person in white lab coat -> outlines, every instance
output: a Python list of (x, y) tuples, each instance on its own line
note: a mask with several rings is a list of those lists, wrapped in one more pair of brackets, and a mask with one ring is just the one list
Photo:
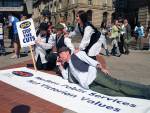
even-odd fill
[(47, 50), (53, 49), (52, 48), (54, 44), (54, 42), (50, 39), (54, 38), (48, 34), (48, 27), (47, 23), (41, 23), (39, 27), (39, 29), (37, 35), (37, 40), (34, 42), (36, 42), (35, 47), (35, 56), (37, 69), (41, 70), (42, 69), (48, 69), (48, 62), (45, 57), (47, 53)]

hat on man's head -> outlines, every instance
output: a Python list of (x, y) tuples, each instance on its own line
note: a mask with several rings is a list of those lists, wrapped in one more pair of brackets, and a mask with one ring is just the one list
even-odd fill
[(55, 25), (55, 29), (60, 30), (60, 29), (64, 29), (64, 26), (63, 25), (59, 23), (60, 24)]
[(70, 51), (69, 52), (71, 55), (71, 50), (67, 47), (64, 46), (62, 47), (58, 50), (58, 54), (60, 54), (62, 52)]

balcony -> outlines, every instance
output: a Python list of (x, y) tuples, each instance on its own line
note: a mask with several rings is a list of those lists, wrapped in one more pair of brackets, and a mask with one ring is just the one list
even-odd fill
[(1, 0), (0, 3), (0, 11), (23, 11), (23, 4), (24, 4), (23, 0)]
[(4, 12), (7, 11), (23, 11), (23, 6), (19, 6), (21, 7), (0, 7), (0, 11)]

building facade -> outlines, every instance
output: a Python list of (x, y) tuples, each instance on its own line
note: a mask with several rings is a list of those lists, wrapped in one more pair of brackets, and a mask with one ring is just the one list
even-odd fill
[(115, 7), (115, 13), (116, 17), (120, 17), (127, 18), (129, 20), (129, 24), (130, 23), (132, 28), (134, 28), (137, 22), (139, 22), (145, 27), (143, 28), (148, 28), (146, 27), (150, 26), (150, 0), (141, 0), (143, 1), (139, 0), (116, 0), (114, 1)]
[(39, 0), (39, 2), (36, 2), (34, 5), (34, 19), (38, 18), (40, 17), (40, 13), (44, 13), (44, 12), (48, 14), (49, 18), (52, 22), (54, 24), (58, 23), (61, 17), (64, 17), (66, 22), (66, 23), (70, 23), (75, 24), (76, 13), (80, 10), (85, 10), (87, 12), (89, 21), (91, 21), (95, 26), (100, 27), (102, 21), (105, 20), (105, 21), (112, 18), (113, 17), (111, 17), (114, 10), (113, 9), (112, 0), (45, 0), (41, 1)]
[(29, 14), (31, 15), (32, 13), (32, 9), (33, 3), (32, 5), (32, 0), (0, 0), (0, 14), (4, 15), (8, 15), (10, 13), (16, 13), (16, 15), (18, 15), (19, 17), (19, 15), (24, 13)]

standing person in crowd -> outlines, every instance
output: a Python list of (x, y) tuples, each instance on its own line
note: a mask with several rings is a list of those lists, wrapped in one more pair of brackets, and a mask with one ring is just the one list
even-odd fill
[(103, 21), (101, 25), (101, 34), (100, 41), (101, 39), (100, 43), (101, 47), (100, 45), (100, 52), (103, 46), (104, 50), (105, 49), (107, 57), (108, 56), (110, 55), (108, 49), (107, 44), (106, 37), (108, 33), (106, 26), (107, 23)]
[(8, 29), (9, 34), (8, 35), (10, 40), (11, 40), (9, 48), (13, 48), (14, 47), (13, 42), (13, 27), (11, 26), (9, 26)]
[(19, 22), (19, 19), (14, 16), (11, 14), (8, 15), (9, 22), (9, 26), (12, 26), (13, 30), (13, 41), (15, 54), (11, 57), (12, 59), (17, 58), (21, 57), (20, 56), (20, 43), (17, 29), (16, 23)]
[(39, 29), (37, 33), (37, 40), (34, 42), (36, 43), (35, 46), (35, 57), (37, 69), (41, 70), (42, 69), (47, 70), (48, 68), (48, 64), (49, 66), (48, 62), (45, 57), (46, 56), (46, 52), (50, 49), (52, 49), (53, 45), (54, 45), (51, 41), (49, 37), (48, 31), (47, 31), (48, 29), (48, 27), (47, 23), (41, 23), (39, 27)]
[(118, 44), (119, 38), (119, 30), (120, 28), (118, 20), (116, 20), (115, 19), (114, 24), (112, 27), (111, 37), (110, 37), (112, 40), (112, 45), (113, 47), (111, 51), (111, 54), (117, 56), (118, 57), (122, 56), (121, 55)]
[(124, 54), (124, 38), (125, 30), (125, 26), (123, 22), (125, 20), (121, 19), (119, 21), (120, 26), (119, 31), (119, 38), (118, 42), (119, 50), (121, 54)]
[(138, 22), (136, 28), (135, 26), (134, 32), (136, 33), (138, 38), (137, 39), (136, 45), (136, 49), (138, 49), (142, 50), (143, 48), (143, 41), (142, 43), (144, 36), (144, 27), (140, 24), (142, 23)]
[(5, 55), (5, 51), (4, 42), (4, 33), (3, 26), (3, 22), (0, 22), (0, 55)]
[[(150, 99), (150, 86), (148, 86), (127, 81), (124, 81), (118, 80), (106, 74), (109, 74), (108, 70), (102, 68), (101, 64), (87, 56), (87, 55), (84, 51), (80, 51), (77, 53), (71, 55), (69, 48), (63, 47), (64, 48), (60, 48), (58, 52), (59, 54), (59, 62), (58, 60), (59, 67), (61, 71), (62, 75), (63, 78), (69, 80), (67, 81), (72, 82), (78, 84), (82, 87), (86, 89), (90, 89), (103, 94), (113, 96), (123, 96), (139, 98)], [(64, 70), (63, 66), (61, 62), (66, 62), (68, 63), (68, 67), (65, 69)]]
[(72, 37), (76, 35), (81, 35), (82, 37), (82, 38), (81, 42), (79, 46), (79, 50), (82, 50), (86, 52), (88, 56), (92, 57), (92, 58), (96, 59), (96, 55), (98, 55), (100, 51), (100, 50), (96, 48), (100, 48), (101, 44), (100, 46), (100, 40), (99, 40), (101, 35), (99, 31), (88, 21), (87, 13), (85, 11), (81, 10), (79, 11), (78, 11), (76, 19), (77, 20), (77, 24), (74, 30), (74, 31), (69, 33), (69, 37)]
[(125, 51), (124, 54), (129, 54), (129, 43), (130, 43), (132, 39), (131, 38), (131, 26), (129, 24), (127, 19), (125, 19), (124, 22), (125, 29), (124, 38), (124, 47)]
[(147, 29), (148, 34), (147, 37), (149, 40), (149, 46), (148, 51), (150, 51), (150, 25)]

